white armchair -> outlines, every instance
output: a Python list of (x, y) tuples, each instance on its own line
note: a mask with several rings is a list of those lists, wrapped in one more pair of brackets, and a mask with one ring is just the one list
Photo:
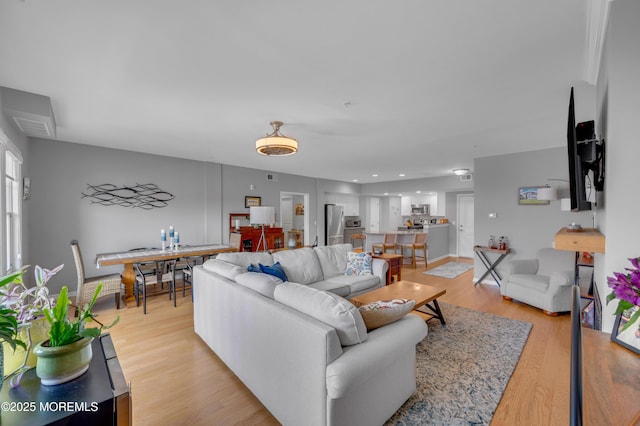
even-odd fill
[(549, 315), (557, 315), (557, 312), (571, 311), (571, 287), (573, 283), (575, 255), (573, 252), (557, 250), (550, 248), (544, 248), (537, 251), (537, 259), (510, 260), (505, 271), (505, 276), (501, 283), (501, 293), (504, 299), (509, 300), (514, 299), (539, 308)]

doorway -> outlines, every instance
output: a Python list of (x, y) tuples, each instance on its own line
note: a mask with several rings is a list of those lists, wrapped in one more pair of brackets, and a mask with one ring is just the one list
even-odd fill
[(474, 254), (473, 248), (474, 246), (474, 194), (459, 194), (457, 198), (457, 249), (458, 257), (473, 258)]
[(309, 245), (309, 235), (310, 231), (309, 222), (309, 193), (301, 193), (280, 191), (280, 225), (283, 229), (285, 236), (285, 243), (290, 239), (288, 233), (302, 234), (302, 240), (304, 245)]

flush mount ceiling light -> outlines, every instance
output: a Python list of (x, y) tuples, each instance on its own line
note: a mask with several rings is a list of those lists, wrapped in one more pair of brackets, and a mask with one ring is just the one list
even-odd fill
[(469, 169), (454, 169), (453, 172), (454, 174), (459, 176), (467, 174), (469, 171)]
[(264, 137), (257, 140), (256, 143), (256, 151), (262, 155), (273, 156), (283, 156), (295, 154), (298, 150), (298, 144), (297, 140), (283, 135), (278, 131), (283, 124), (281, 121), (272, 121), (270, 123), (273, 128), (273, 132)]

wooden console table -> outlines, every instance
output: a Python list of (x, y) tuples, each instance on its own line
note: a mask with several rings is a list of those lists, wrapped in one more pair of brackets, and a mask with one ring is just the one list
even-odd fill
[(59, 425), (132, 425), (132, 402), (129, 385), (126, 381), (116, 355), (110, 335), (106, 333), (92, 341), (92, 350), (93, 356), (87, 371), (76, 379), (59, 385), (51, 386), (42, 386), (34, 368), (27, 371), (23, 376), (19, 387), (11, 389), (6, 381), (0, 391), (0, 399), (3, 405), (0, 415), (2, 426), (33, 426), (54, 424)]
[[(502, 279), (496, 268), (498, 265), (511, 250), (508, 248), (502, 250), (485, 246), (475, 246), (474, 251), (486, 268), (486, 270), (482, 276), (474, 283), (474, 286), (482, 282), (485, 277), (490, 273), (493, 278), (499, 287)], [(496, 261), (491, 261), (485, 253), (496, 253), (500, 256), (494, 260)]]
[(388, 264), (389, 267), (386, 275), (387, 279), (386, 285), (391, 284), (395, 280), (396, 282), (401, 281), (401, 273), (402, 255), (397, 254), (383, 253), (384, 254), (374, 255), (371, 257), (374, 258), (385, 260)]

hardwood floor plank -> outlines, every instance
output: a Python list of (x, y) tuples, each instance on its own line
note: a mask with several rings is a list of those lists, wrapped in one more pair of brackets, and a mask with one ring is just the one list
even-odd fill
[[(130, 307), (117, 311), (111, 298), (100, 299), (96, 307), (100, 321), (109, 322), (117, 315), (121, 316), (120, 324), (110, 330), (126, 379), (132, 383), (133, 415), (135, 425), (186, 424), (191, 425), (277, 425), (278, 423), (254, 396), (193, 331), (193, 307), (189, 293), (185, 298), (178, 294), (176, 309), (164, 294), (148, 300), (148, 315), (143, 315), (142, 308)], [(563, 425), (569, 423), (569, 342), (570, 326), (569, 315), (547, 316), (538, 309), (516, 302), (503, 301), (498, 286), (481, 284), (473, 286), (473, 269), (453, 279), (423, 275), (424, 267), (412, 268), (405, 266), (402, 270), (403, 279), (427, 284), (446, 289), (447, 293), (440, 299), (445, 302), (505, 317), (532, 323), (533, 328), (518, 364), (493, 417), (492, 425)], [(449, 261), (445, 259), (429, 265), (429, 269)], [(472, 259), (452, 258), (450, 260), (472, 263)]]

